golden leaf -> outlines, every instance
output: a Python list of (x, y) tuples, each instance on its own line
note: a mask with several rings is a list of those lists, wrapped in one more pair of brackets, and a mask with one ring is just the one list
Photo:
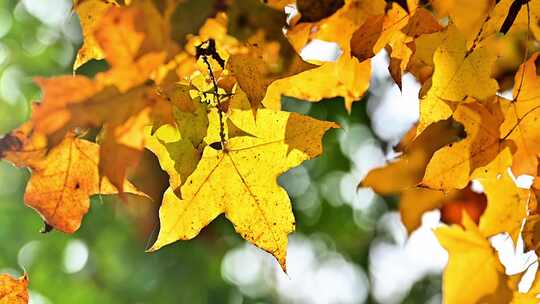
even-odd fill
[[(405, 148), (404, 155), (398, 160), (389, 164), (385, 167), (371, 170), (361, 183), (362, 186), (371, 187), (378, 193), (385, 195), (398, 193), (407, 189), (412, 188), (420, 183), (425, 172), (426, 167), (433, 154), (442, 147), (457, 140), (458, 129), (453, 127), (451, 121), (441, 121), (429, 127), (417, 137)], [(392, 179), (387, 177), (392, 175)]]
[(507, 283), (507, 278), (504, 272), (504, 268), (501, 264), (496, 253), (472, 221), (465, 215), (463, 223), (466, 229), (456, 226), (436, 228), (435, 233), (442, 246), (448, 251), (449, 259), (443, 274), (443, 303), (509, 303), (512, 298), (512, 292)]
[(471, 172), (475, 169), (486, 165), (498, 155), (500, 151), (500, 142), (499, 127), (502, 122), (502, 115), (497, 97), (495, 100), (485, 104), (473, 103), (460, 104), (457, 108), (453, 115), (454, 119), (464, 125), (467, 134), (466, 138), (456, 143), (449, 144), (435, 153), (429, 163), (421, 184), (434, 189), (444, 189), (444, 190), (464, 188), (469, 182)]
[[(197, 167), (181, 188), (181, 197), (177, 196), (171, 188), (166, 192), (160, 212), (161, 229), (157, 240), (150, 250), (155, 250), (178, 240), (193, 239), (205, 226), (222, 213), (233, 223), (237, 232), (244, 238), (274, 255), (285, 270), (287, 235), (293, 231), (295, 224), (289, 199), (285, 190), (278, 185), (276, 179), (282, 173), (306, 160), (314, 157), (322, 152), (321, 138), (327, 129), (337, 127), (335, 123), (320, 121), (291, 113), (259, 109), (256, 123), (250, 111), (234, 111), (230, 118), (236, 125), (254, 136), (244, 136), (229, 138), (224, 149), (219, 150), (207, 145)], [(217, 112), (213, 111), (211, 117), (207, 142), (219, 141)]]
[(262, 102), (263, 105), (271, 109), (277, 110), (281, 108), (281, 96), (288, 96), (308, 101), (317, 102), (325, 98), (329, 98), (341, 96), (345, 99), (345, 107), (350, 111), (353, 102), (359, 100), (368, 89), (371, 71), (371, 64), (369, 60), (360, 63), (356, 58), (344, 54), (335, 62), (328, 62), (323, 64), (319, 67), (305, 71), (287, 78), (277, 80), (271, 83)]
[(488, 46), (479, 46), (475, 48), (466, 49), (466, 43), (462, 33), (454, 26), (450, 25), (446, 31), (446, 36), (442, 43), (435, 52), (433, 59), (435, 67), (430, 93), (434, 94), (439, 98), (452, 101), (462, 101), (469, 96), (479, 100), (483, 100), (495, 94), (498, 88), (498, 85), (495, 79), (491, 78), (491, 70), (496, 58), (494, 53)]
[(103, 85), (115, 85), (120, 91), (124, 92), (146, 81), (152, 72), (165, 62), (166, 52), (155, 52), (145, 53), (142, 48), (145, 37), (145, 32), (138, 31), (136, 27), (137, 21), (144, 17), (143, 10), (136, 7), (124, 8), (111, 8), (103, 17), (99, 26), (95, 31), (95, 36), (105, 55), (107, 62), (111, 65), (111, 69), (96, 76), (96, 80)]
[(76, 70), (85, 63), (93, 59), (99, 60), (104, 58), (103, 52), (94, 35), (94, 31), (100, 23), (103, 16), (111, 7), (118, 5), (115, 0), (76, 0), (74, 4), (74, 11), (78, 14), (81, 24), (84, 41), (82, 46), (79, 50), (72, 70)]
[(536, 62), (539, 54), (535, 52), (520, 68), (516, 73), (513, 92), (513, 101), (505, 108), (505, 119), (501, 127), (501, 133), (504, 139), (508, 139), (515, 145), (514, 162), (512, 165), (512, 169), (515, 175), (528, 174), (535, 176), (537, 174), (538, 160), (538, 155), (540, 151), (540, 76), (537, 75)]
[(505, 232), (509, 233), (515, 243), (517, 240), (523, 220), (527, 215), (527, 208), (529, 200), (529, 191), (525, 189), (519, 189), (507, 173), (502, 175), (497, 179), (478, 179), (484, 188), (484, 191), (488, 199), (487, 207), (483, 215), (480, 220), (479, 227), (480, 231), (486, 236), (492, 236), (501, 232)]

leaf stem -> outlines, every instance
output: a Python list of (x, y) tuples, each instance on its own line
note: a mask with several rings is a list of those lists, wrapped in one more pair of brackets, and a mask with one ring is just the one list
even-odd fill
[[(210, 63), (208, 59), (208, 56), (214, 57), (223, 68), (224, 66), (224, 60), (220, 57), (215, 48), (215, 41), (212, 39), (201, 43), (197, 48), (197, 57), (201, 57), (206, 65), (213, 85), (213, 94), (216, 101), (219, 118), (220, 130), (219, 134), (220, 138), (221, 148), (225, 150), (225, 137), (223, 116), (223, 112), (221, 106), (221, 96), (218, 91), (218, 85)], [(203, 48), (204, 44), (208, 44), (208, 48)]]

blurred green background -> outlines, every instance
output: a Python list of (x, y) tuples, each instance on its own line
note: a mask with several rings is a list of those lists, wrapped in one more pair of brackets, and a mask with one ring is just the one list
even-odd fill
[[(246, 243), (235, 234), (231, 225), (222, 216), (193, 241), (177, 243), (152, 254), (144, 252), (151, 239), (153, 218), (142, 222), (135, 209), (108, 197), (93, 197), (91, 209), (79, 231), (72, 236), (56, 232), (39, 234), (43, 223), (34, 211), (24, 206), (23, 195), (29, 171), (15, 168), (5, 161), (0, 161), (0, 273), (7, 272), (17, 276), (26, 271), (30, 278), (31, 303), (308, 303), (440, 303), (440, 272), (444, 263), (444, 256), (438, 260), (429, 255), (439, 250), (427, 227), (416, 243), (405, 241), (405, 233), (397, 215), (395, 199), (382, 200), (369, 189), (355, 189), (358, 182), (371, 168), (383, 165), (385, 158), (384, 143), (377, 139), (370, 127), (366, 102), (355, 103), (351, 115), (345, 112), (342, 99), (330, 100), (315, 104), (284, 98), (284, 109), (339, 122), (343, 129), (331, 131), (324, 139), (324, 155), (284, 174), (279, 180), (292, 198), (298, 231), (291, 236), (288, 257), (288, 276), (282, 273), (277, 264), (269, 255)], [(81, 43), (80, 27), (69, 0), (28, 1), (0, 0), (0, 137), (28, 119), (31, 102), (40, 98), (40, 90), (32, 83), (32, 77), (70, 74), (76, 51)], [(93, 63), (83, 68), (83, 73), (90, 73), (101, 64)], [(385, 88), (380, 82), (373, 88)], [(156, 160), (147, 156), (148, 164)]]

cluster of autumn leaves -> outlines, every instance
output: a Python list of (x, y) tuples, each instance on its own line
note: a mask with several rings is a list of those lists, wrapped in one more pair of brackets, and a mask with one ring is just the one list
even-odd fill
[[(449, 261), (443, 276), (444, 303), (537, 303), (540, 287), (538, 277), (527, 294), (516, 292), (522, 274), (508, 276), (489, 242), (489, 237), (506, 232), (516, 245), (520, 235), (524, 238), (525, 249), (538, 251), (540, 230), (536, 194), (540, 187), (538, 176), (538, 163), (540, 132), (540, 74), (538, 53), (540, 1), (477, 1), (468, 3), (441, 1), (432, 1), (432, 6), (436, 16), (448, 16), (448, 24), (440, 30), (425, 32), (406, 44), (405, 53), (400, 39), (396, 42), (390, 39), (390, 72), (396, 83), (404, 61), (406, 70), (412, 73), (423, 84), (420, 93), (420, 118), (417, 126), (407, 134), (398, 147), (403, 153), (400, 159), (383, 168), (372, 170), (361, 184), (372, 187), (380, 194), (401, 194), (400, 211), (403, 222), (410, 233), (420, 226), (422, 213), (440, 208), (443, 221), (453, 225), (434, 229), (440, 244), (449, 252)], [(515, 176), (528, 175), (534, 178), (531, 187), (516, 184)], [(503, 96), (502, 91), (512, 91), (509, 99)], [(473, 182), (482, 189), (483, 194), (476, 193), (479, 187), (470, 187)], [(509, 17), (514, 18), (509, 25), (503, 26)], [(434, 29), (441, 24), (439, 19), (435, 25)]]
[[(534, 193), (540, 186), (536, 179), (531, 189), (517, 188), (512, 176), (526, 174), (537, 177), (540, 138), (540, 77), (537, 71), (540, 30), (540, 0), (460, 1), (419, 1), (301, 0), (277, 0), (273, 1), (241, 0), (228, 1), (74, 0), (74, 9), (81, 21), (84, 41), (74, 64), (74, 72), (90, 60), (106, 60), (110, 68), (91, 77), (75, 75), (35, 79), (44, 94), (42, 100), (34, 104), (30, 121), (0, 140), (0, 156), (18, 166), (30, 168), (32, 175), (25, 192), (25, 203), (39, 213), (49, 227), (68, 233), (76, 232), (89, 207), (89, 196), (96, 194), (145, 195), (127, 180), (128, 172), (137, 165), (145, 148), (154, 153), (169, 176), (170, 187), (165, 191), (160, 211), (160, 233), (150, 251), (180, 240), (191, 239), (220, 214), (225, 214), (242, 237), (275, 256), (285, 270), (287, 238), (296, 225), (287, 193), (276, 182), (277, 176), (322, 152), (321, 139), (327, 130), (338, 127), (335, 123), (317, 120), (303, 115), (281, 111), (281, 95), (315, 102), (337, 96), (344, 98), (347, 109), (367, 91), (370, 78), (370, 58), (385, 48), (390, 56), (389, 73), (400, 87), (403, 72), (410, 72), (420, 81), (420, 121), (398, 147), (403, 153), (400, 159), (370, 173), (362, 183), (382, 194), (401, 194), (401, 217), (410, 233), (418, 227), (425, 211), (441, 208), (453, 226), (438, 228), (435, 234), (451, 256), (444, 277), (444, 298), (447, 303), (501, 302), (534, 303), (540, 287), (536, 282), (528, 294), (517, 293), (518, 276), (507, 276), (487, 238), (505, 231), (515, 242), (521, 233), (529, 250), (537, 249), (540, 236), (540, 217)], [(336, 43), (342, 51), (337, 61), (307, 63), (297, 54), (314, 39)], [(482, 185), (485, 196), (474, 193), (468, 188), (473, 179)], [(295, 3), (299, 13), (287, 20), (284, 8)], [(0, 298), (4, 290), (14, 279), (1, 277)], [(512, 100), (496, 94), (513, 87)]]

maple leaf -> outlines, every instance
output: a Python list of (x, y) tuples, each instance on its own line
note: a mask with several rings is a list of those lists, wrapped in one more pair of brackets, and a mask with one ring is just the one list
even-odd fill
[(207, 106), (201, 103), (199, 98), (192, 99), (189, 94), (189, 86), (183, 85), (177, 85), (169, 94), (171, 101), (175, 106), (173, 111), (175, 119), (174, 123), (165, 125), (156, 130), (154, 134), (148, 128), (146, 134), (146, 147), (155, 154), (159, 156), (158, 158), (162, 169), (168, 173), (170, 177), (170, 186), (175, 192), (184, 183), (187, 178), (195, 169), (201, 157), (202, 148), (204, 148), (203, 140), (207, 133), (208, 123)]
[(28, 277), (25, 275), (18, 279), (16, 279), (6, 274), (0, 274), (0, 303), (5, 304), (24, 304), (28, 303), (29, 299), (28, 290)]
[(83, 38), (83, 44), (79, 50), (76, 59), (74, 63), (73, 70), (77, 70), (81, 66), (90, 60), (94, 59), (98, 60), (104, 58), (103, 51), (96, 40), (94, 33), (102, 18), (109, 8), (118, 5), (115, 0), (78, 0), (74, 2), (74, 10), (79, 17), (81, 25)]
[[(41, 78), (35, 79), (43, 91), (43, 101), (34, 108), (31, 120), (37, 132), (47, 135), (49, 147), (53, 147), (59, 144), (68, 133), (76, 128), (89, 128), (105, 126), (105, 137), (102, 155), (110, 153), (107, 147), (112, 147), (122, 153), (117, 156), (123, 163), (118, 162), (114, 159), (110, 159), (114, 154), (106, 155), (100, 167), (105, 170), (106, 175), (121, 191), (125, 176), (126, 166), (136, 164), (138, 156), (144, 146), (142, 139), (144, 126), (150, 125), (148, 109), (164, 109), (164, 102), (152, 84), (141, 85), (122, 93), (113, 87), (107, 87), (103, 89), (94, 81), (82, 76), (63, 76), (47, 79)], [(70, 92), (71, 87), (78, 87)]]
[[(88, 61), (94, 59), (101, 59), (115, 57), (117, 62), (119, 58), (126, 60), (133, 59), (139, 48), (138, 43), (143, 44), (141, 54), (153, 51), (169, 50), (171, 46), (169, 35), (171, 31), (169, 23), (172, 13), (177, 5), (177, 1), (165, 1), (162, 16), (151, 1), (143, 0), (130, 3), (129, 8), (119, 6), (120, 2), (113, 0), (74, 0), (74, 9), (81, 21), (84, 42), (77, 55), (73, 68), (75, 70)], [(148, 33), (144, 36), (134, 36), (129, 33), (133, 31), (130, 19), (134, 17), (143, 21), (137, 23), (138, 32)], [(110, 56), (115, 53), (128, 56)], [(125, 76), (135, 77), (139, 75), (130, 75), (126, 72)], [(130, 44), (131, 48), (125, 48), (126, 43)]]
[[(348, 111), (351, 110), (353, 102), (360, 99), (367, 90), (369, 85), (371, 69), (371, 64), (369, 60), (360, 63), (356, 58), (344, 54), (335, 62), (329, 62), (325, 63), (319, 67), (305, 71), (287, 78), (276, 80), (270, 84), (262, 103), (266, 107), (277, 110), (281, 108), (281, 96), (287, 96), (314, 102), (318, 102), (325, 98), (329, 98), (341, 96), (345, 99), (345, 106)], [(323, 83), (320, 79), (324, 79)]]
[(399, 30), (407, 25), (409, 20), (409, 16), (405, 10), (396, 3), (393, 3), (390, 10), (388, 10), (385, 14), (376, 16), (370, 16), (353, 34), (350, 41), (351, 45), (351, 54), (362, 61), (372, 57), (382, 49), (387, 44), (393, 39), (395, 35), (399, 33)]
[(476, 226), (466, 215), (463, 229), (456, 225), (449, 227), (442, 227), (435, 230), (436, 235), (442, 245), (449, 253), (449, 261), (443, 275), (443, 288), (444, 292), (443, 303), (476, 303), (480, 302), (493, 303), (537, 303), (540, 287), (538, 278), (540, 274), (536, 274), (531, 288), (525, 293), (518, 292), (518, 284), (522, 279), (524, 274), (509, 276), (505, 275), (504, 268), (499, 261), (498, 255), (482, 235)]
[(450, 193), (446, 194), (441, 191), (418, 187), (404, 190), (400, 197), (399, 205), (400, 217), (408, 233), (410, 234), (422, 225), (422, 217), (425, 212), (440, 208), (443, 206), (444, 202), (455, 197), (455, 193)]
[[(414, 187), (420, 183), (425, 172), (426, 167), (433, 154), (443, 146), (452, 143), (458, 139), (459, 129), (452, 126), (452, 121), (448, 120), (439, 122), (430, 126), (409, 144), (405, 146), (403, 156), (396, 161), (390, 163), (385, 167), (372, 170), (367, 175), (362, 181), (360, 186), (371, 187), (378, 193), (387, 195), (401, 192), (409, 188)], [(385, 178), (388, 176), (393, 176), (393, 178)]]
[[(32, 175), (26, 187), (24, 199), (26, 205), (36, 210), (48, 225), (67, 233), (72, 233), (79, 229), (83, 217), (89, 209), (89, 196), (96, 194), (114, 194), (119, 191), (105, 178), (101, 179), (98, 172), (99, 154), (99, 145), (76, 137), (71, 134), (65, 137), (63, 141), (46, 153), (47, 146), (45, 136), (33, 130), (31, 124), (26, 124), (0, 141), (0, 155), (20, 167), (27, 167), (32, 171)], [(137, 190), (131, 183), (124, 181), (125, 192), (146, 196)]]
[(416, 41), (420, 36), (441, 31), (443, 28), (431, 13), (423, 8), (420, 7), (415, 10), (413, 15), (408, 18), (408, 22), (406, 26), (401, 29), (401, 33), (396, 33), (391, 41), (388, 42), (388, 46), (391, 50), (390, 55), (389, 71), (394, 81), (399, 86), (400, 90), (402, 85), (401, 82), (402, 75), (407, 68), (408, 70), (410, 58), (417, 52)]
[[(320, 67), (309, 70), (288, 78), (275, 81), (270, 85), (262, 104), (273, 109), (280, 109), (280, 95), (288, 96), (311, 101), (319, 101), (325, 98), (340, 96), (344, 97), (346, 109), (350, 111), (353, 101), (359, 100), (368, 88), (371, 70), (369, 61), (360, 61), (351, 55), (351, 37), (356, 29), (364, 23), (370, 15), (383, 14), (385, 5), (383, 0), (361, 2), (349, 1), (332, 15), (317, 22), (309, 23), (301, 22), (288, 29), (286, 34), (294, 48), (299, 52), (308, 42), (315, 39), (334, 42), (341, 48), (342, 54), (335, 62), (323, 62)], [(316, 81), (323, 78), (325, 81)]]
[(465, 187), (469, 182), (471, 172), (475, 169), (486, 165), (494, 159), (501, 150), (500, 141), (499, 127), (503, 119), (499, 103), (498, 98), (494, 98), (494, 100), (484, 103), (484, 105), (477, 103), (467, 103), (459, 105), (453, 115), (454, 119), (463, 124), (467, 134), (466, 138), (456, 143), (451, 143), (436, 152), (431, 159), (426, 169), (422, 184), (433, 189), (452, 189)]
[[(157, 12), (153, 4), (147, 1), (138, 1), (129, 7), (108, 7), (99, 12), (99, 19), (92, 22), (92, 41), (96, 42), (103, 56), (111, 66), (110, 70), (97, 74), (95, 81), (81, 76), (52, 78), (48, 79), (40, 78), (35, 79), (42, 89), (44, 96), (40, 106), (34, 110), (32, 121), (38, 131), (47, 135), (50, 147), (56, 146), (68, 132), (76, 128), (103, 127), (99, 173), (107, 177), (122, 193), (127, 170), (136, 166), (144, 147), (144, 127), (151, 124), (150, 118), (166, 123), (173, 121), (170, 105), (159, 96), (158, 91), (153, 82), (147, 81), (156, 70), (164, 61), (167, 52), (155, 50), (166, 48), (167, 40), (155, 32), (169, 32), (161, 24), (164, 18)], [(138, 18), (146, 20), (143, 24), (137, 23)], [(88, 5), (93, 4), (100, 5), (91, 1)], [(167, 7), (175, 5), (168, 3)]]
[(163, 64), (166, 56), (166, 52), (149, 52), (144, 47), (145, 37), (151, 34), (137, 30), (137, 20), (144, 18), (144, 10), (135, 7), (121, 8), (110, 8), (107, 13), (103, 16), (99, 26), (95, 29), (95, 36), (105, 55), (107, 62), (111, 65), (111, 69), (96, 76), (97, 81), (103, 85), (115, 85), (120, 91), (124, 92), (137, 85), (141, 84), (147, 80), (153, 71)]
[(504, 174), (498, 179), (478, 179), (483, 187), (488, 200), (487, 208), (480, 220), (479, 228), (485, 236), (492, 236), (501, 232), (505, 232), (509, 233), (515, 243), (518, 237), (523, 220), (527, 214), (527, 208), (529, 197), (529, 191), (526, 189), (521, 189), (517, 187), (512, 179), (508, 174)]
[(233, 74), (236, 79), (239, 86), (248, 96), (252, 108), (255, 113), (257, 108), (261, 107), (261, 103), (267, 93), (267, 89), (271, 83), (281, 78), (286, 82), (288, 76), (292, 76), (307, 70), (317, 67), (304, 61), (295, 51), (289, 67), (282, 71), (276, 72), (272, 71), (267, 59), (264, 57), (262, 42), (252, 41), (248, 53), (232, 54), (227, 63), (227, 67)]
[[(83, 217), (89, 209), (89, 196), (96, 194), (114, 194), (118, 192), (105, 178), (100, 181), (97, 165), (99, 161), (98, 152), (98, 145), (79, 139), (67, 137), (64, 141), (50, 151), (44, 160), (29, 166), (34, 172), (26, 188), (25, 199), (26, 204), (39, 212), (48, 224), (61, 231), (71, 233), (79, 229)], [(142, 195), (129, 183), (124, 182), (124, 192)]]
[(451, 1), (433, 0), (431, 2), (439, 16), (449, 15), (452, 20), (460, 31), (468, 36), (466, 39), (472, 43), (472, 42), (480, 31), (494, 7), (494, 1), (484, 0), (470, 2), (472, 1), (457, 0)]
[[(441, 207), (444, 201), (450, 199), (455, 195), (451, 192), (446, 194), (440, 191), (424, 188), (420, 188), (416, 187), (421, 181), (429, 161), (434, 153), (445, 145), (458, 140), (459, 128), (454, 127), (452, 120), (448, 120), (432, 124), (411, 142), (399, 144), (404, 154), (397, 160), (388, 164), (384, 167), (371, 170), (368, 174), (362, 181), (359, 186), (370, 187), (376, 192), (383, 195), (397, 194), (401, 194), (399, 205), (400, 213), (402, 221), (410, 234), (419, 227), (421, 223), (421, 218), (424, 212)], [(414, 127), (410, 132), (416, 133)], [(392, 179), (387, 177), (392, 175)]]
[(535, 53), (522, 65), (516, 73), (513, 91), (513, 100), (506, 108), (504, 113), (505, 119), (501, 127), (501, 133), (504, 139), (511, 141), (515, 146), (514, 161), (512, 165), (512, 170), (517, 175), (526, 174), (537, 175), (538, 155), (540, 152), (540, 134), (538, 131), (540, 127), (540, 110), (540, 78), (537, 74), (536, 63), (539, 54)]
[(498, 88), (497, 82), (491, 78), (491, 70), (496, 57), (492, 50), (486, 46), (481, 46), (467, 49), (465, 39), (459, 30), (454, 26), (450, 25), (447, 29), (445, 38), (435, 52), (433, 59), (435, 67), (432, 82), (431, 92), (439, 98), (452, 101), (461, 101), (468, 97), (472, 97), (479, 100), (483, 100), (495, 94)]
[[(337, 127), (335, 123), (320, 121), (292, 113), (258, 109), (256, 123), (250, 111), (235, 111), (230, 117), (238, 127), (254, 135), (229, 138), (224, 149), (216, 149), (210, 146), (205, 148), (200, 162), (181, 188), (181, 196), (177, 196), (170, 187), (165, 194), (160, 213), (161, 229), (157, 240), (150, 250), (153, 251), (178, 240), (186, 240), (194, 237), (222, 212), (233, 223), (237, 232), (244, 238), (274, 255), (285, 270), (287, 235), (293, 231), (295, 224), (289, 199), (285, 190), (277, 184), (276, 178), (287, 170), (321, 153), (322, 149), (320, 140), (326, 130)], [(209, 133), (205, 141), (215, 142), (220, 140), (217, 113), (213, 110), (210, 120)]]
[(468, 216), (464, 216), (463, 222), (465, 229), (456, 226), (436, 228), (435, 233), (440, 243), (449, 252), (449, 260), (443, 274), (443, 288), (444, 292), (443, 303), (509, 303), (512, 298), (512, 291), (508, 285), (503, 265), (499, 261), (498, 256), (488, 242)]

